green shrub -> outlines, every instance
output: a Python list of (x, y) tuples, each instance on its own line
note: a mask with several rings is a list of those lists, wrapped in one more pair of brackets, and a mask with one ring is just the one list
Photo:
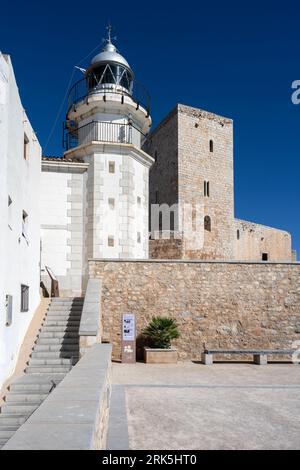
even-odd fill
[(144, 329), (143, 334), (146, 338), (150, 340), (151, 346), (155, 348), (167, 349), (171, 347), (171, 340), (175, 339), (179, 337), (178, 327), (176, 322), (174, 319), (166, 317), (154, 316), (148, 326)]

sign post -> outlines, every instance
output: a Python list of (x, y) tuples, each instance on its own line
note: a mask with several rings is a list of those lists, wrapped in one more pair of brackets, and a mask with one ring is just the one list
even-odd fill
[(122, 363), (136, 363), (136, 334), (135, 315), (131, 313), (124, 313), (122, 316), (122, 346), (121, 357)]

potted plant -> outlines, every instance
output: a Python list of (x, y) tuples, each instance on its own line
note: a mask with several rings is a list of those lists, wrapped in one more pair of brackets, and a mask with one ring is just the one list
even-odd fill
[(150, 347), (144, 347), (144, 357), (146, 363), (177, 363), (177, 351), (175, 348), (171, 348), (171, 341), (179, 337), (178, 327), (176, 321), (173, 319), (168, 317), (154, 316), (147, 327), (143, 331), (143, 335), (148, 342)]

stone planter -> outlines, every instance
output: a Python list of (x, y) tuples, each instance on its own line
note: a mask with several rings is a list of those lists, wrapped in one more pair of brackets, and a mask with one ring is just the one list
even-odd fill
[(177, 363), (177, 350), (173, 348), (168, 349), (148, 348), (144, 348), (144, 359), (146, 363)]

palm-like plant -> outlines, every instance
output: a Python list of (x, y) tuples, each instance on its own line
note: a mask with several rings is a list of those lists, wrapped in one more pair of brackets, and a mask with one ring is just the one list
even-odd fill
[(178, 327), (176, 322), (174, 319), (166, 317), (154, 316), (147, 327), (143, 330), (143, 335), (150, 340), (152, 346), (155, 348), (167, 349), (171, 347), (171, 340), (175, 339), (179, 337)]

